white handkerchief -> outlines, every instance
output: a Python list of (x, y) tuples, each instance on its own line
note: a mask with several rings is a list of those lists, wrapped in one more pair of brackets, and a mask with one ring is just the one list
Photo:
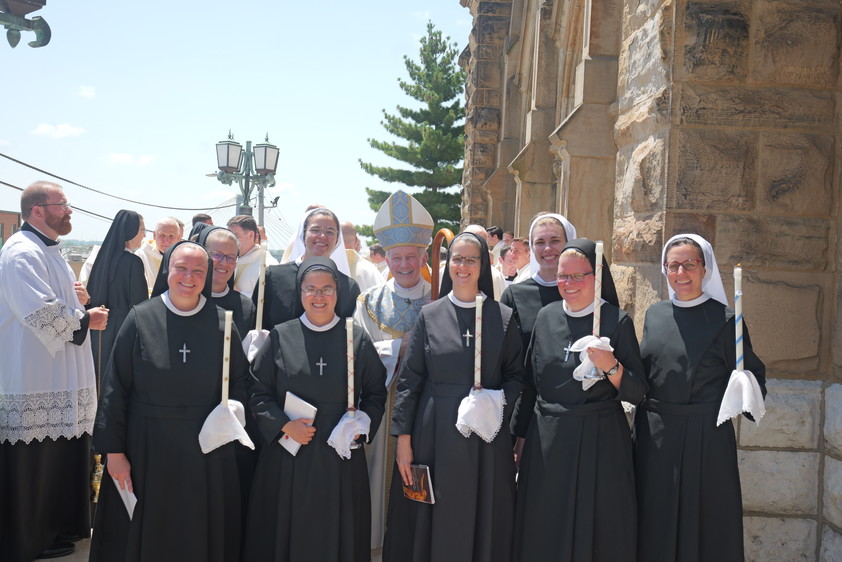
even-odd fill
[(251, 363), (256, 355), (257, 352), (263, 344), (268, 338), (269, 334), (268, 330), (263, 329), (259, 330), (250, 330), (242, 342), (244, 352), (249, 362)]
[[(596, 369), (586, 353), (581, 353), (588, 348), (592, 348), (613, 351), (609, 338), (605, 337), (600, 338), (590, 335), (579, 339), (570, 347), (570, 351), (579, 352), (581, 364), (575, 369), (573, 375), (574, 379), (582, 382), (583, 390), (587, 390), (599, 380), (605, 378), (602, 372)], [(594, 377), (594, 370), (596, 374)]]
[(357, 410), (352, 418), (351, 412), (346, 412), (332, 431), (328, 439), (328, 445), (334, 448), (339, 456), (346, 459), (351, 459), (351, 446), (355, 439), (355, 435), (366, 435), (368, 438), (371, 422), (370, 417), (363, 411)]
[(764, 415), (766, 411), (761, 389), (753, 373), (747, 370), (734, 370), (731, 374), (727, 387), (722, 400), (717, 420), (717, 426), (732, 418), (737, 416), (744, 412), (750, 413), (757, 424)]
[(243, 445), (253, 450), (255, 446), (245, 430), (245, 414), (243, 405), (237, 401), (229, 399), (227, 404), (220, 402), (209, 415), (205, 421), (199, 435), (199, 441), (202, 452), (206, 454), (223, 445), (232, 441), (238, 441)]
[(136, 495), (128, 490), (128, 485), (125, 489), (121, 489), (118, 480), (112, 477), (116, 489), (127, 510), (130, 521), (133, 517), (133, 514), (137, 501)]
[(472, 388), (468, 396), (462, 400), (458, 409), (456, 428), (466, 438), (470, 436), (472, 432), (477, 434), (481, 438), (488, 443), (492, 442), (497, 435), (502, 425), (505, 402), (503, 390), (476, 389)]

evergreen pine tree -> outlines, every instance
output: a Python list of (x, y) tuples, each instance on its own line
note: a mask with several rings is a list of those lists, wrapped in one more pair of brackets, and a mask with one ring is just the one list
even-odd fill
[[(464, 155), (464, 109), (462, 101), (466, 73), (457, 64), (458, 53), (455, 43), (451, 44), (449, 37), (444, 38), (431, 22), (427, 22), (427, 35), (420, 40), (419, 63), (404, 55), (404, 61), (410, 81), (398, 79), (399, 86), (409, 96), (421, 103), (421, 107), (416, 109), (397, 106), (397, 115), (384, 112), (383, 128), (394, 136), (404, 140), (406, 144), (368, 139), (370, 146), (393, 158), (409, 165), (410, 169), (378, 166), (359, 160), (363, 170), (388, 182), (398, 183), (411, 187), (420, 187), (423, 191), (412, 194), (430, 213), (436, 222), (436, 230), (443, 227), (456, 231), (460, 218), (462, 162)], [(366, 188), (370, 206), (376, 212), (391, 193)]]

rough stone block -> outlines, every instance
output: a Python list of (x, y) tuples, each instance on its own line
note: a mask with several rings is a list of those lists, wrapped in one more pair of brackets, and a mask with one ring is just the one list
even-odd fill
[(666, 54), (668, 47), (662, 43), (661, 20), (659, 16), (647, 22), (626, 41), (620, 53), (618, 72), (619, 111), (623, 112), (644, 100), (655, 96), (668, 87), (670, 71)]
[[(822, 383), (818, 381), (767, 379), (766, 413), (759, 425), (747, 420), (742, 420), (739, 438), (739, 446), (781, 448), (818, 449), (821, 412), (821, 397)], [(760, 326), (757, 321), (753, 326)]]
[(718, 224), (716, 253), (718, 262), (731, 265), (741, 262), (744, 266), (788, 270), (803, 270), (824, 271), (829, 258), (829, 220), (801, 217), (768, 217), (744, 215), (721, 215), (718, 219)]
[(674, 205), (675, 209), (691, 209), (699, 211), (738, 210), (753, 210), (755, 197), (757, 138), (755, 134), (735, 131), (689, 129), (680, 131)]
[(485, 15), (478, 15), (474, 21), (474, 26), (471, 32), (471, 39), (477, 44), (490, 44), (503, 45), (509, 26), (509, 17)]
[(477, 3), (476, 10), (476, 15), (491, 15), (508, 17), (511, 13), (512, 7), (512, 2), (511, 0), (502, 2), (482, 1)]
[(496, 108), (486, 107), (473, 107), (470, 111), (467, 117), (466, 121), (470, 123), (472, 127), (477, 130), (491, 130), (498, 131), (500, 122), (500, 110)]
[(776, 560), (790, 562), (815, 560), (815, 554), (817, 534), (817, 525), (816, 521), (806, 519), (788, 518), (744, 517), (744, 527), (745, 557), (747, 562), (767, 562)]
[(479, 89), (490, 89), (499, 88), (501, 84), (501, 75), (500, 66), (497, 61), (477, 61), (469, 78), (473, 86)]
[(835, 105), (833, 92), (828, 91), (793, 89), (707, 86), (683, 84), (679, 110), (682, 123), (745, 128), (759, 127), (785, 129), (801, 128), (822, 132), (832, 132), (835, 126), (834, 111)]
[[(635, 0), (623, 2), (623, 37), (629, 37), (648, 21), (652, 19), (659, 9), (672, 9), (672, 0)], [(672, 22), (672, 17), (665, 18), (665, 22)]]
[(710, 242), (714, 247), (718, 249), (716, 237), (716, 232), (717, 218), (715, 214), (707, 214), (687, 212), (677, 212), (671, 211), (666, 214), (664, 225), (663, 240), (658, 248), (658, 252), (656, 260), (660, 260), (660, 254), (663, 243), (673, 236), (680, 233), (696, 233), (700, 235)]
[(669, 124), (670, 90), (665, 88), (652, 98), (648, 98), (618, 116), (615, 126), (615, 143), (621, 149), (630, 145), (635, 145), (652, 135), (665, 135), (664, 130)]
[(821, 549), (819, 558), (820, 562), (842, 562), (842, 535), (836, 533), (833, 529), (828, 526), (824, 526), (822, 537)]
[(837, 460), (829, 456), (825, 456), (824, 479), (824, 483), (823, 514), (827, 521), (837, 527), (842, 527), (842, 461)]
[(684, 70), (693, 80), (726, 81), (743, 80), (747, 74), (748, 60), (750, 7), (740, 2), (688, 2), (685, 14)]
[(755, 4), (756, 14), (753, 32), (754, 44), (751, 57), (752, 78), (757, 81), (806, 86), (833, 87), (836, 82), (839, 65), (840, 3), (836, 1), (824, 0), (805, 2), (778, 0), (768, 0)]
[(470, 160), (472, 166), (481, 166), (490, 167), (495, 165), (496, 146), (492, 144), (480, 143), (475, 143), (471, 151)]
[(615, 218), (614, 225), (612, 243), (614, 250), (613, 261), (618, 262), (645, 263), (659, 263), (660, 257), (664, 217), (662, 213), (651, 215), (645, 215), (622, 217)]
[(633, 152), (629, 158), (618, 158), (618, 180), (615, 199), (615, 215), (623, 215), (639, 212), (652, 212), (663, 207), (666, 152), (664, 139), (651, 136), (635, 147)]
[(764, 134), (760, 136), (759, 181), (759, 199), (758, 210), (776, 214), (830, 215), (832, 206), (833, 181), (834, 139), (829, 136), (793, 134)]
[(819, 454), (781, 451), (738, 450), (738, 454), (744, 510), (751, 511), (799, 515), (816, 515), (818, 507), (818, 480)]
[(826, 451), (842, 460), (842, 384), (833, 384), (825, 389), (825, 409), (824, 438)]

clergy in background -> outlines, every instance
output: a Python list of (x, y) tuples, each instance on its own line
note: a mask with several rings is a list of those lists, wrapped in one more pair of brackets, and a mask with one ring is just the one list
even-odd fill
[[(426, 250), (430, 243), (434, 224), (432, 217), (418, 201), (404, 191), (397, 191), (380, 207), (373, 225), (374, 233), (385, 252), (391, 278), (385, 284), (366, 291), (358, 299), (354, 318), (357, 324), (363, 326), (371, 338), (386, 369), (386, 387), (389, 391), (387, 410), (390, 414), (395, 395), (395, 374), (397, 365), (406, 347), (408, 337), (422, 307), (431, 301), (431, 285), (421, 277), (427, 262)], [(389, 435), (391, 419), (387, 416), (384, 428), (366, 449), (371, 486), (372, 522), (372, 550), (382, 548), (385, 529), (385, 513), (394, 462), (394, 439)]]
[[(322, 206), (306, 211), (300, 222), (293, 240), (287, 263), (267, 267), (263, 315), (263, 329), (270, 330), (276, 325), (299, 317), (303, 312), (300, 295), (296, 290), (296, 279), (299, 266), (304, 259), (315, 257), (329, 257), (334, 261), (339, 272), (337, 283), (339, 298), (337, 313), (341, 318), (353, 316), (357, 296), (361, 293), (350, 273), (338, 217), (330, 210)], [(252, 295), (252, 301), (257, 307), (257, 290)]]
[(145, 278), (142, 260), (134, 253), (143, 242), (145, 231), (144, 219), (136, 211), (120, 210), (115, 217), (98, 253), (90, 274), (87, 289), (90, 296), (90, 308), (103, 306), (109, 310), (109, 325), (93, 337), (91, 342), (98, 384), (98, 388), (116, 336), (132, 306), (147, 300), (149, 295)]
[[(578, 353), (570, 349), (576, 341), (594, 332), (596, 244), (588, 239), (574, 239), (565, 245), (558, 262), (558, 288), (564, 301), (548, 304), (538, 312), (526, 361), (526, 384), (511, 425), (518, 438), (515, 451), (522, 451), (517, 496), (514, 560), (522, 562), (635, 561), (636, 511), (630, 428), (620, 400), (638, 404), (647, 390), (633, 320), (620, 309), (610, 269), (603, 257), (599, 335), (609, 339), (612, 351), (591, 346)], [(584, 373), (591, 379), (581, 380), (574, 371), (587, 357), (595, 368)]]
[(353, 224), (347, 221), (343, 221), (341, 225), (343, 241), (348, 261), (350, 273), (350, 277), (357, 281), (361, 292), (364, 292), (371, 288), (382, 285), (384, 281), (382, 274), (374, 264), (361, 256), (359, 252), (361, 245)]
[(149, 294), (151, 294), (153, 288), (160, 268), (164, 253), (174, 244), (181, 239), (182, 230), (177, 219), (173, 217), (168, 217), (158, 221), (156, 225), (152, 240), (144, 241), (139, 249), (135, 252), (142, 260)]
[[(730, 419), (717, 427), (717, 415), (736, 361), (734, 310), (729, 307), (712, 247), (704, 238), (695, 234), (683, 234), (672, 237), (665, 246), (662, 255), (662, 271), (667, 280), (670, 300), (654, 303), (646, 312), (641, 350), (650, 390), (636, 417), (635, 471), (639, 510), (638, 561), (715, 560), (743, 560), (743, 515), (734, 428)], [(765, 366), (753, 351), (748, 331), (743, 328), (745, 368), (753, 373), (765, 397)]]
[(522, 337), (524, 351), (528, 346), (536, 318), (540, 309), (552, 302), (560, 301), (561, 297), (556, 279), (560, 254), (566, 243), (576, 238), (576, 229), (564, 216), (547, 212), (534, 219), (530, 227), (531, 254), (529, 267), (532, 275), (523, 281), (510, 284), (502, 294), (501, 302), (512, 308), (517, 325)]
[[(257, 467), (249, 509), (248, 528), (245, 546), (245, 560), (257, 562), (312, 561), (341, 561), (368, 562), (370, 558), (370, 496), (365, 454), (359, 444), (365, 440), (361, 435), (350, 451), (350, 458), (342, 458), (328, 442), (328, 438), (347, 408), (349, 391), (346, 352), (346, 323), (336, 314), (341, 296), (337, 290), (338, 269), (332, 259), (312, 258), (303, 261), (297, 272), (297, 290), (301, 295), (304, 312), (300, 317), (276, 326), (254, 360), (252, 371), (255, 380), (250, 404), (258, 417), (264, 441)], [(353, 405), (370, 418), (369, 439), (375, 436), (383, 414), (386, 396), (385, 371), (364, 329), (353, 327), (354, 372)], [(284, 412), (289, 393), (316, 407), (315, 418), (291, 418)], [(295, 457), (278, 442), (283, 439), (297, 441), (300, 445)]]
[[(508, 423), (513, 406), (522, 386), (523, 365), (520, 338), (509, 308), (494, 301), (491, 276), (490, 253), (483, 238), (470, 233), (463, 233), (454, 238), (449, 250), (440, 299), (422, 308), (399, 371), (391, 431), (397, 438), (397, 475), (392, 480), (383, 557), (384, 562), (472, 561), (476, 562), (505, 561), (510, 559), (514, 521), (515, 469)], [(475, 433), (466, 438), (456, 427), (459, 405), (473, 387), (475, 370), (477, 296), (482, 307), (481, 383), (484, 390), (502, 390), (505, 397), (497, 411), (488, 408), (487, 412), (503, 423), (496, 434), (487, 436), (488, 442)], [(435, 501), (433, 505), (412, 501), (403, 495), (403, 484), (410, 485), (409, 472), (412, 463), (429, 466)]]
[(90, 439), (96, 407), (96, 387), (89, 330), (101, 330), (107, 325), (107, 310), (98, 308), (85, 312), (74, 288), (74, 273), (59, 252), (58, 237), (70, 233), (72, 210), (60, 186), (47, 182), (36, 182), (23, 191), (21, 198), (22, 227), (6, 241), (0, 253), (0, 430), (0, 559), (11, 562), (28, 562), (41, 553), (55, 555), (73, 552), (72, 543), (55, 544), (59, 534), (87, 537), (90, 531), (89, 494)]
[[(258, 226), (254, 218), (249, 215), (237, 215), (228, 221), (227, 226), (236, 236), (239, 242), (240, 254), (237, 264), (234, 280), (234, 289), (250, 298), (255, 289), (260, 273), (260, 259), (263, 254), (261, 250), (261, 238)], [(279, 263), (268, 253), (268, 247), (265, 256), (266, 267)]]
[[(199, 434), (208, 415), (221, 401), (225, 312), (211, 302), (211, 261), (203, 246), (185, 241), (173, 246), (165, 255), (153, 298), (133, 308), (117, 337), (103, 388), (93, 441), (97, 451), (107, 455), (107, 476), (103, 478), (89, 560), (113, 561), (120, 560), (197, 560), (223, 562), (240, 560), (241, 496), (235, 452), (238, 443), (228, 443), (204, 454), (199, 443)], [(235, 325), (232, 330), (229, 397), (240, 402), (246, 399), (247, 365)], [(131, 519), (117, 488), (135, 493), (137, 500)]]

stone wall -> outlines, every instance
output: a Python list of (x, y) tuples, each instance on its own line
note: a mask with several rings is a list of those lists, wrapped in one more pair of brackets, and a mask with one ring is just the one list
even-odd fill
[(677, 232), (698, 232), (713, 243), (729, 297), (733, 297), (732, 267), (743, 264), (745, 312), (755, 349), (768, 368), (767, 415), (759, 426), (744, 420), (737, 427), (745, 516), (746, 555), (748, 560), (842, 560), (842, 300), (839, 198), (842, 186), (842, 77), (839, 58), (842, 41), (842, 2), (833, 0), (519, 0), (492, 2), (461, 0), (474, 16), (474, 30), (462, 61), (470, 73), (463, 220), (503, 226), (524, 235), (530, 215), (539, 210), (559, 211), (573, 221), (582, 236), (611, 240), (612, 268), (622, 300), (641, 330), (646, 307), (667, 295), (658, 264), (662, 242)]

